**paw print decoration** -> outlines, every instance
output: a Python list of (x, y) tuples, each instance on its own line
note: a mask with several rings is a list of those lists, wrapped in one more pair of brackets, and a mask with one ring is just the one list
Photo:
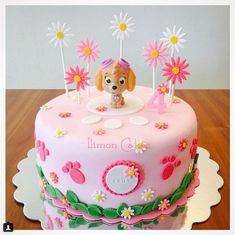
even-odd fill
[(38, 153), (39, 155), (41, 160), (44, 161), (46, 161), (46, 157), (49, 156), (49, 150), (46, 148), (45, 143), (39, 140), (36, 140), (35, 143), (36, 149), (37, 147)]
[(174, 171), (176, 167), (180, 166), (181, 162), (181, 160), (175, 158), (177, 157), (173, 155), (169, 156), (163, 156), (161, 160), (161, 162), (164, 166), (161, 173), (161, 178), (164, 180), (168, 180), (166, 179), (170, 178)]
[(72, 163), (73, 162), (68, 161), (62, 168), (62, 171), (65, 173), (69, 173), (70, 176), (72, 180), (78, 184), (83, 184), (85, 182), (85, 178), (84, 174), (80, 171), (80, 163), (76, 161)]

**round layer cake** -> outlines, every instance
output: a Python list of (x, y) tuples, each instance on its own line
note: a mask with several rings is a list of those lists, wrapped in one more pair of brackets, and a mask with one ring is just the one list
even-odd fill
[[(36, 117), (35, 126), (35, 143), (38, 150), (38, 170), (41, 177), (42, 197), (56, 209), (54, 213), (50, 212), (50, 220), (54, 221), (52, 217), (62, 216), (61, 220), (64, 224), (59, 228), (78, 228), (87, 224), (91, 227), (97, 227), (105, 229), (109, 226), (114, 225), (120, 228), (120, 224), (131, 226), (135, 228), (142, 228), (144, 223), (161, 227), (159, 221), (162, 216), (170, 217), (168, 224), (165, 220), (163, 227), (167, 229), (175, 228), (182, 226), (182, 219), (175, 219), (184, 209), (188, 197), (192, 196), (194, 189), (198, 183), (196, 177), (198, 173), (196, 168), (197, 130), (197, 120), (193, 109), (181, 99), (177, 98), (161, 115), (154, 109), (150, 109), (145, 105), (152, 93), (152, 89), (145, 87), (137, 86), (133, 92), (123, 94), (127, 104), (121, 109), (112, 109), (109, 104), (110, 97), (105, 93), (97, 91), (95, 87), (91, 87), (89, 99), (83, 92), (80, 102), (75, 91), (59, 96), (42, 106)], [(179, 221), (174, 227), (172, 220)]]

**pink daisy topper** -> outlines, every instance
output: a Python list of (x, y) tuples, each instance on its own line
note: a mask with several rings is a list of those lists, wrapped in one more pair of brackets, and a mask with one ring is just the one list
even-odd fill
[(76, 51), (78, 56), (84, 61), (88, 63), (95, 62), (96, 59), (100, 57), (99, 56), (100, 51), (96, 48), (98, 48), (98, 44), (95, 43), (94, 40), (91, 40), (87, 39), (82, 41), (77, 45), (77, 47)]
[(186, 60), (185, 58), (182, 62), (180, 58), (181, 57), (177, 57), (177, 59), (174, 59), (175, 58), (171, 57), (171, 63), (165, 63), (166, 67), (162, 69), (164, 71), (163, 76), (167, 76), (167, 81), (169, 81), (171, 80), (174, 85), (177, 79), (181, 84), (183, 80), (187, 80), (186, 76), (191, 74), (189, 72), (185, 70), (189, 65), (190, 64), (186, 62)]
[(159, 43), (155, 41), (156, 42), (150, 43), (149, 42), (148, 47), (144, 48), (144, 54), (145, 62), (149, 64), (151, 66), (156, 67), (158, 63), (163, 64), (161, 63), (165, 62), (167, 54), (166, 53), (167, 48), (162, 44), (164, 43)]
[(85, 90), (85, 87), (89, 85), (87, 81), (91, 78), (88, 77), (88, 73), (87, 71), (86, 73), (84, 68), (79, 69), (79, 67), (77, 66), (74, 68), (70, 67), (70, 71), (67, 71), (66, 74), (66, 78), (67, 84), (70, 84), (75, 83), (76, 85), (76, 89), (78, 92), (82, 89)]
[(166, 52), (167, 48), (162, 44), (164, 43), (159, 43), (155, 41), (153, 42), (148, 44), (148, 46), (144, 48), (144, 55), (145, 61), (148, 65), (152, 67), (152, 80), (153, 92), (155, 91), (156, 85), (156, 69), (158, 64), (162, 65), (163, 62), (165, 62), (167, 56)]

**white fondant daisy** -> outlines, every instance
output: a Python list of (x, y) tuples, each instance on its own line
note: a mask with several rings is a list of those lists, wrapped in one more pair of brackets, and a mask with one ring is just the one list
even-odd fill
[(134, 216), (134, 209), (130, 209), (132, 208), (130, 207), (126, 208), (125, 207), (122, 211), (121, 209), (121, 216), (125, 218), (123, 219), (131, 219), (131, 216)]
[(58, 128), (58, 130), (57, 128), (55, 132), (56, 136), (57, 137), (61, 137), (65, 135), (66, 133), (65, 129), (61, 128)]
[(93, 195), (94, 196), (92, 196), (94, 200), (98, 202), (102, 202), (107, 199), (107, 198), (106, 194), (99, 190), (100, 191), (96, 191)]
[(41, 110), (47, 110), (51, 108), (51, 105), (50, 107), (48, 103), (45, 104), (40, 107)]
[(139, 154), (137, 153), (143, 154), (147, 149), (147, 144), (144, 142), (140, 140), (138, 141), (136, 141), (135, 150), (136, 153)]
[(139, 175), (139, 169), (134, 167), (135, 166), (132, 166), (128, 168), (125, 173), (127, 174), (125, 175), (131, 178), (135, 177)]
[(145, 189), (143, 193), (141, 195), (141, 199), (145, 201), (149, 201), (153, 199), (154, 195), (155, 192), (150, 188), (146, 189)]
[(164, 37), (160, 39), (164, 44), (167, 47), (171, 49), (171, 54), (172, 56), (176, 49), (176, 51), (179, 52), (179, 48), (183, 48), (183, 43), (187, 42), (186, 41), (183, 37), (184, 37), (186, 33), (181, 33), (182, 29), (182, 27), (181, 27), (177, 30), (176, 31), (176, 26), (174, 26), (172, 32), (167, 26), (166, 31), (167, 32), (163, 32)]
[(130, 225), (126, 225), (128, 224), (121, 223), (121, 227), (125, 230), (128, 230), (132, 228), (132, 226)]
[(48, 32), (47, 36), (50, 36), (51, 38), (50, 43), (54, 43), (54, 47), (55, 47), (59, 44), (61, 46), (63, 45), (68, 46), (68, 45), (71, 41), (71, 37), (74, 35), (70, 33), (67, 32), (69, 32), (71, 28), (69, 27), (66, 28), (66, 23), (65, 23), (61, 25), (59, 21), (56, 23), (51, 23), (51, 26), (53, 27), (48, 27)]
[(134, 31), (132, 27), (134, 24), (134, 23), (130, 21), (132, 21), (132, 17), (128, 17), (128, 13), (127, 12), (124, 16), (122, 12), (120, 12), (119, 17), (116, 15), (114, 15), (114, 20), (111, 20), (110, 22), (112, 25), (110, 27), (111, 30), (113, 30), (112, 36), (116, 36), (117, 40), (121, 39), (122, 41), (125, 37), (125, 36), (129, 37), (129, 33)]

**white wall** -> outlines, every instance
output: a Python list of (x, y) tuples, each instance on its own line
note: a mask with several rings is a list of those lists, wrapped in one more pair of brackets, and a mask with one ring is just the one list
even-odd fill
[[(180, 56), (187, 58), (190, 62), (190, 69), (191, 75), (188, 81), (183, 84), (180, 88), (200, 89), (225, 89), (229, 88), (229, 7), (223, 6), (127, 6), (122, 7), (118, 6), (16, 6), (7, 6), (6, 22), (7, 26), (6, 34), (7, 50), (6, 60), (7, 66), (7, 88), (43, 88), (48, 89), (59, 88), (63, 88), (63, 77), (59, 49), (54, 49), (46, 35), (47, 29), (51, 22), (66, 22), (72, 27), (73, 41), (69, 48), (65, 48), (65, 57), (67, 66), (73, 66), (78, 63), (81, 66), (86, 66), (83, 62), (77, 59), (75, 51), (76, 44), (81, 40), (87, 38), (93, 38), (100, 44), (101, 56), (91, 67), (92, 75), (103, 60), (110, 57), (118, 58), (119, 48), (119, 44), (116, 38), (112, 37), (109, 29), (110, 21), (115, 13), (117, 14), (121, 11), (127, 12), (134, 17), (135, 25), (135, 31), (128, 40), (124, 41), (124, 56), (130, 63), (134, 69), (138, 78), (138, 84), (142, 85), (151, 86), (151, 69), (144, 62), (143, 55), (143, 47), (149, 42), (153, 40), (159, 39), (167, 26), (171, 27), (175, 24), (183, 27), (187, 34), (186, 38), (188, 41), (185, 45), (185, 49), (181, 50)], [(158, 82), (165, 81), (158, 68)]]

